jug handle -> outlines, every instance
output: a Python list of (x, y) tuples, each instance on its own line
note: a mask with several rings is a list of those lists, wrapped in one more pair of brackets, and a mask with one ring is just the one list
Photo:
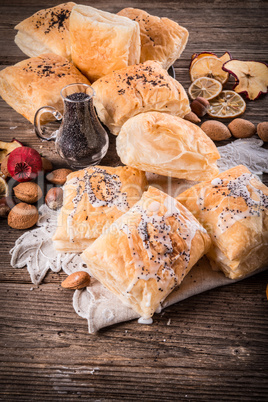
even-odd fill
[(56, 119), (57, 120), (62, 120), (63, 117), (62, 114), (53, 107), (49, 106), (45, 106), (40, 108), (36, 111), (34, 118), (34, 126), (36, 135), (41, 139), (44, 140), (48, 141), (55, 140), (57, 136), (57, 130), (54, 132), (48, 137), (45, 136), (42, 131), (40, 120), (43, 113), (51, 113)]

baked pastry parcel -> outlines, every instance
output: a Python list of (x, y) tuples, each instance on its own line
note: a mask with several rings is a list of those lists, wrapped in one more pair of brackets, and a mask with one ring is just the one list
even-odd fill
[(145, 173), (130, 167), (111, 167), (95, 166), (71, 173), (67, 178), (66, 184), (64, 186), (64, 194), (63, 205), (59, 215), (57, 228), (53, 238), (54, 245), (57, 250), (65, 252), (81, 252), (99, 236), (103, 231), (137, 202), (140, 198), (147, 184)]
[(243, 165), (239, 165), (220, 174), (211, 181), (200, 183), (190, 188), (176, 198), (189, 209), (207, 230), (212, 240), (212, 246), (207, 255), (215, 268), (220, 268), (228, 277), (233, 279), (242, 278), (268, 263), (268, 188), (259, 180)]
[(217, 161), (220, 157), (214, 142), (203, 132), (201, 128), (194, 124), (181, 118), (164, 113), (156, 112), (147, 112), (138, 115), (129, 119), (123, 126), (116, 140), (117, 153), (124, 164), (146, 171), (157, 173), (161, 175), (197, 181), (201, 181), (212, 178), (218, 174)]
[[(0, 72), (0, 95), (7, 103), (31, 122), (33, 124), (35, 114), (38, 109), (43, 106), (53, 106), (63, 114), (63, 102), (60, 93), (61, 89), (65, 86), (72, 83), (83, 83), (90, 84), (86, 77), (81, 74), (77, 68), (65, 58), (51, 53), (42, 55), (24, 60), (11, 67), (6, 68)], [(48, 118), (49, 114), (42, 114), (42, 120), (43, 124)]]
[(109, 229), (104, 233), (89, 247), (85, 250), (82, 256), (93, 276), (107, 288), (120, 298), (122, 302), (132, 308), (144, 318), (148, 319), (152, 316), (161, 303), (174, 288), (180, 284), (183, 279), (193, 266), (209, 248), (211, 241), (206, 231), (188, 210), (173, 198), (154, 187), (149, 187), (140, 200), (126, 213), (113, 223)]
[(34, 57), (46, 53), (54, 53), (60, 56), (70, 59), (71, 55), (69, 32), (69, 18), (71, 11), (75, 4), (76, 3), (71, 2), (60, 4), (55, 7), (44, 9), (37, 12), (30, 17), (24, 20), (14, 27), (18, 32), (15, 37), (15, 42), (22, 51), (24, 53), (30, 57)]
[(190, 112), (189, 100), (185, 91), (181, 84), (170, 76), (165, 69), (162, 68), (160, 63), (155, 61), (147, 61), (147, 62), (133, 66), (117, 71), (102, 78), (95, 82), (92, 86), (96, 92), (94, 99), (94, 104), (100, 119), (109, 129), (113, 134), (117, 135), (125, 122), (130, 118), (142, 112), (157, 111), (179, 116), (183, 117)]
[(143, 10), (132, 8), (125, 8), (118, 13), (118, 15), (125, 16), (138, 23), (140, 27), (141, 45), (141, 53), (140, 62), (144, 62), (148, 60), (156, 60), (161, 62), (163, 68), (167, 69), (179, 58), (187, 43), (189, 34), (186, 28), (182, 27), (177, 23), (167, 18), (160, 18), (149, 14)]
[(86, 75), (89, 79), (92, 82), (103, 76), (108, 74), (115, 70), (121, 69), (129, 65), (139, 63), (140, 57), (140, 33), (138, 23), (127, 18), (99, 10), (88, 6), (76, 5), (73, 9), (70, 18), (70, 23), (71, 55), (74, 63), (82, 73)]

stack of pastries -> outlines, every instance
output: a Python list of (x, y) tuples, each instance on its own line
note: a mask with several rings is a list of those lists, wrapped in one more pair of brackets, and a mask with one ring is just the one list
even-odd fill
[[(149, 319), (172, 290), (178, 286), (197, 261), (206, 253), (212, 265), (233, 279), (244, 277), (268, 262), (268, 189), (242, 165), (219, 174), (217, 162), (220, 156), (214, 144), (199, 127), (183, 119), (190, 112), (189, 101), (182, 85), (168, 75), (167, 70), (181, 54), (188, 40), (188, 31), (170, 19), (151, 16), (143, 10), (128, 8), (114, 14), (70, 2), (45, 10), (41, 10), (15, 27), (18, 31), (15, 42), (30, 58), (0, 72), (0, 94), (7, 103), (33, 123), (36, 110), (48, 104), (62, 112), (61, 88), (70, 83), (91, 83), (95, 91), (94, 104), (100, 119), (116, 137), (117, 154), (126, 166), (114, 167), (100, 166), (90, 167), (70, 174), (64, 187), (64, 199), (53, 241), (56, 249), (61, 252), (80, 252), (94, 277), (144, 318)], [(200, 181), (175, 199), (154, 187), (148, 187), (145, 171), (182, 179)]]
[(268, 263), (268, 188), (262, 183), (243, 166), (238, 166), (191, 187), (175, 199), (167, 194), (152, 186), (148, 188), (144, 172), (131, 167), (119, 167), (115, 168), (98, 166), (88, 168), (70, 174), (64, 187), (64, 203), (58, 218), (58, 226), (53, 238), (56, 250), (67, 252), (80, 252), (92, 275), (117, 296), (123, 303), (132, 308), (145, 319), (149, 319), (172, 290), (178, 286), (197, 261), (205, 254), (209, 259), (213, 268), (220, 269), (231, 279), (243, 278)]

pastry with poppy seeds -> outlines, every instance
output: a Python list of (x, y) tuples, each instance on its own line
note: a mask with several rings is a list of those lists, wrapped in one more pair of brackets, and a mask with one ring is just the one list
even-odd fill
[(72, 2), (67, 2), (51, 8), (40, 10), (14, 27), (18, 32), (15, 37), (15, 42), (17, 45), (27, 56), (32, 57), (38, 56), (44, 53), (53, 53), (71, 60), (71, 53), (69, 33), (69, 19), (72, 8), (76, 5)]
[(82, 252), (90, 244), (120, 216), (123, 214), (139, 200), (147, 184), (145, 173), (130, 167), (116, 167), (94, 166), (69, 174), (66, 182), (64, 186), (63, 205), (59, 215), (57, 229), (53, 237), (54, 246), (58, 251), (69, 252)]
[[(38, 109), (43, 106), (52, 106), (63, 114), (63, 102), (60, 93), (61, 89), (68, 84), (77, 83), (81, 83), (90, 84), (88, 80), (67, 59), (51, 53), (42, 55), (24, 60), (12, 66), (6, 68), (0, 72), (0, 95), (7, 103), (31, 122), (33, 123), (35, 114)], [(51, 114), (42, 114), (42, 123), (45, 123), (51, 116)]]
[(183, 117), (191, 111), (187, 95), (181, 84), (170, 76), (160, 63), (155, 61), (147, 61), (147, 62), (125, 68), (114, 72), (96, 81), (92, 86), (97, 94), (94, 98), (94, 102), (99, 118), (109, 129), (114, 135), (118, 134), (123, 124), (130, 118), (140, 113), (152, 111), (164, 112), (176, 116)]
[(177, 198), (182, 204), (186, 206), (207, 230), (212, 240), (212, 245), (207, 255), (213, 267), (221, 269), (227, 277), (233, 279), (242, 278), (268, 263), (268, 188), (243, 165), (239, 165), (220, 174), (212, 180), (200, 183), (190, 188), (181, 194)]
[(179, 285), (193, 266), (207, 251), (211, 242), (207, 232), (188, 210), (181, 204), (173, 198), (154, 187), (149, 187), (140, 200), (127, 212), (114, 222), (108, 230), (104, 233), (90, 246), (84, 252), (82, 256), (93, 276), (118, 297), (123, 303), (132, 308), (145, 319), (149, 319), (172, 290)]

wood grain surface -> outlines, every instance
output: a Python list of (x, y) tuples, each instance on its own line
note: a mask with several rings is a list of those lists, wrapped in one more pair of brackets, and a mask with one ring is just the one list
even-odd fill
[[(9, 228), (4, 220), (0, 220), (1, 249), (0, 270), (0, 342), (1, 346), (0, 387), (0, 401), (72, 401), (78, 399), (82, 401), (144, 401), (267, 401), (268, 389), (268, 304), (265, 294), (268, 277), (268, 271), (238, 283), (210, 291), (194, 297), (168, 308), (154, 319), (154, 325), (141, 327), (135, 320), (103, 329), (96, 335), (88, 335), (86, 321), (76, 315), (72, 307), (72, 292), (61, 288), (60, 283), (67, 275), (49, 273), (40, 287), (31, 285), (27, 269), (11, 269), (9, 251), (22, 232)], [(175, 63), (177, 79), (188, 89), (190, 82), (188, 72), (190, 57), (194, 52), (213, 51), (220, 55), (229, 50), (234, 58), (267, 61), (267, 1), (196, 1), (120, 1), (101, 0), (82, 2), (114, 13), (127, 6), (142, 8), (155, 15), (172, 18), (188, 29), (190, 34), (189, 42), (180, 60)], [(0, 0), (0, 69), (26, 58), (14, 43), (15, 25), (41, 8), (49, 7), (60, 3), (55, 1), (27, 0)], [(54, 144), (42, 143), (35, 137), (32, 125), (1, 100), (0, 105), (0, 139), (6, 141), (16, 137), (25, 144), (33, 147), (53, 161), (55, 166), (65, 166), (54, 150)], [(244, 116), (256, 124), (267, 119), (268, 97), (248, 103)], [(111, 146), (102, 164), (118, 165), (119, 161), (115, 152), (115, 137), (111, 137)]]

